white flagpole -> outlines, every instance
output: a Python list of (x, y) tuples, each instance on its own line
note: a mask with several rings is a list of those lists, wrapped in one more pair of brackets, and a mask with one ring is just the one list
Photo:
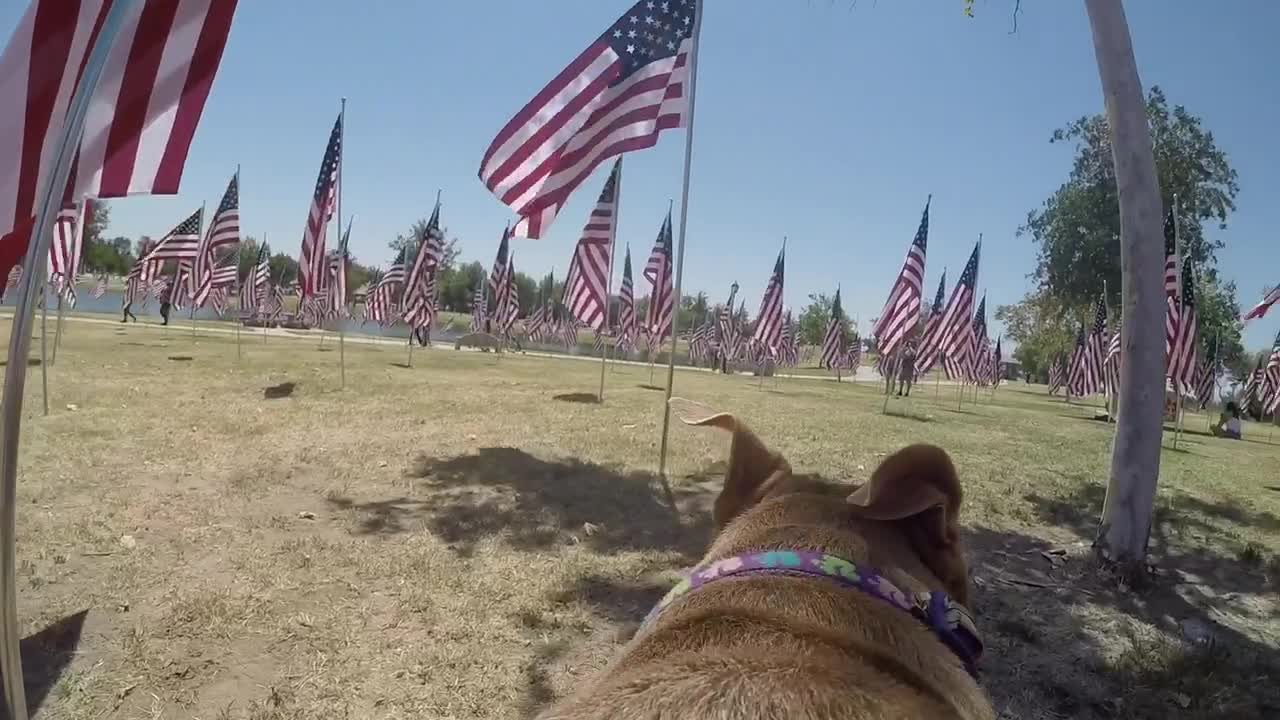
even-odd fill
[[(191, 324), (192, 338), (194, 342), (196, 335), (196, 326), (194, 316), (196, 309), (196, 295), (195, 290), (198, 279), (196, 276), (196, 262), (193, 261), (191, 271), (187, 278), (188, 294), (191, 305), (189, 317)], [(199, 225), (197, 237), (202, 238), (205, 230), (204, 223), (206, 207), (205, 201), (202, 203)], [(210, 261), (210, 272), (212, 273), (213, 266), (212, 263), (213, 259), (211, 256)], [(171, 293), (176, 293), (177, 289), (176, 284)]]
[[(43, 300), (40, 305), (41, 313), (41, 368), (43, 415), (48, 416), (50, 411), (48, 394), (48, 371), (47, 326), (49, 297), (49, 284), (46, 277), (43, 283), (41, 292)], [(41, 270), (43, 275), (48, 270)], [(33, 234), (37, 230), (33, 226)]]
[[(340, 389), (345, 389), (345, 333), (342, 325), (343, 319), (341, 315), (346, 306), (346, 300), (345, 293), (347, 288), (345, 247), (342, 245), (344, 238), (341, 234), (344, 230), (341, 223), (342, 215), (342, 194), (343, 188), (342, 173), (346, 151), (345, 142), (345, 108), (346, 98), (342, 96), (340, 114), (342, 119), (339, 130), (339, 150), (340, 154), (337, 169), (336, 212), (337, 220), (336, 227), (339, 234), (339, 246), (338, 271), (344, 273), (344, 295), (341, 307), (335, 308), (335, 316), (334, 321), (337, 326), (339, 338), (340, 364)], [(323, 343), (323, 323), (321, 341)]]
[(3, 684), (6, 715), (13, 720), (28, 720), (18, 635), (19, 631), (16, 603), (16, 481), (21, 415), (36, 297), (46, 271), (47, 254), (55, 211), (69, 179), (72, 158), (81, 138), (89, 104), (102, 72), (105, 61), (122, 23), (136, 5), (135, 0), (118, 0), (111, 4), (72, 98), (52, 166), (48, 170), (49, 183), (41, 189), (41, 197), (27, 254), (29, 271), (23, 273), (19, 298), (15, 308), (5, 371), (4, 392), (0, 407), (3, 419), (3, 433), (0, 437), (0, 596), (0, 631), (3, 641), (0, 651), (0, 680)]
[[(610, 311), (612, 288), (612, 278), (614, 258), (616, 253), (616, 236), (620, 213), (621, 183), (621, 157), (618, 163), (618, 172), (614, 189), (614, 208), (610, 234), (610, 249), (604, 306), (605, 317), (604, 322), (606, 328), (610, 328)], [(600, 384), (597, 401), (603, 403), (604, 396), (605, 374), (607, 365), (608, 345), (602, 345), (601, 356)]]
[[(243, 293), (238, 293), (237, 302), (238, 309), (235, 319), (237, 350), (237, 360), (242, 360), (241, 331), (241, 327), (244, 322), (244, 308), (240, 306), (240, 298), (243, 297)], [(237, 164), (236, 176), (237, 192), (240, 193), (240, 165)], [(239, 266), (240, 250), (241, 245), (237, 245), (236, 254), (237, 267)], [(238, 273), (237, 275), (237, 287), (239, 287)], [(256, 264), (257, 259), (255, 256), (254, 260)], [(249, 292), (254, 292), (253, 288)]]

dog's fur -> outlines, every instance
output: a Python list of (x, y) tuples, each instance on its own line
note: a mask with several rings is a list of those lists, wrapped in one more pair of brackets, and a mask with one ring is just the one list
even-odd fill
[[(753, 575), (713, 582), (678, 600), (637, 635), (594, 683), (539, 716), (547, 720), (698, 718), (894, 719), (994, 718), (989, 701), (957, 657), (920, 620), (877, 599), (824, 579), (776, 575)], [(942, 590), (965, 605), (969, 599), (967, 569), (957, 528), (962, 489), (947, 453), (930, 445), (912, 445), (885, 459), (866, 484), (858, 488), (793, 475), (788, 463), (730, 415), (718, 415), (695, 423), (728, 429), (733, 435), (725, 484), (713, 507), (717, 534), (703, 562), (766, 549), (805, 549), (827, 552), (874, 568), (904, 591)]]

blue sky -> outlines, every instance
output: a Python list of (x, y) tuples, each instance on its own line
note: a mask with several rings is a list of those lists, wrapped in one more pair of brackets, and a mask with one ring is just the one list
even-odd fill
[[(944, 265), (954, 281), (980, 231), (985, 236), (980, 283), (993, 306), (1015, 301), (1028, 289), (1036, 248), (1015, 229), (1066, 178), (1072, 150), (1047, 143), (1052, 129), (1103, 107), (1087, 19), (1081, 2), (1024, 2), (1016, 34), (1009, 34), (1012, 0), (985, 0), (973, 21), (962, 16), (961, 1), (709, 0), (703, 32), (684, 289), (722, 298), (736, 279), (753, 313), (784, 234), (788, 236), (787, 303), (798, 310), (809, 292), (842, 289), (846, 308), (864, 326), (880, 310), (929, 193), (933, 193), (926, 293), (931, 295)], [(354, 213), (353, 250), (362, 262), (387, 263), (387, 241), (429, 212), (437, 188), (443, 189), (443, 223), (462, 241), (463, 258), (490, 262), (509, 212), (475, 178), (482, 152), (501, 125), (628, 6), (615, 0), (477, 0), (462, 3), (393, 1), (292, 3), (241, 1), (222, 66), (188, 161), (181, 196), (114, 201), (110, 234), (162, 234), (204, 200), (213, 206), (238, 162), (242, 167), (242, 221), (248, 234), (268, 236), (273, 248), (296, 254), (324, 143), (343, 95), (348, 98), (343, 214)], [(1127, 4), (1142, 80), (1203, 117), (1240, 174), (1239, 209), (1221, 236), (1220, 270), (1238, 283), (1246, 307), (1280, 279), (1280, 222), (1274, 210), (1280, 187), (1280, 86), (1274, 75), (1280, 56), (1272, 31), (1280, 24), (1280, 2), (1131, 1)], [(683, 131), (671, 131), (654, 148), (626, 157), (618, 239), (643, 263), (671, 198), (679, 199)], [(563, 269), (608, 168), (603, 166), (566, 207), (547, 238), (515, 245), (516, 267), (533, 275)], [(1279, 311), (1247, 328), (1246, 346), (1268, 346), (1280, 325)], [(23, 3), (0, 7), (0, 33), (10, 34)]]

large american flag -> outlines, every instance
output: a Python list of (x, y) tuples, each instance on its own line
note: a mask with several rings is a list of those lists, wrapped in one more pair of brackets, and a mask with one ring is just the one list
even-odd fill
[(1066, 383), (1067, 371), (1062, 354), (1057, 354), (1050, 365), (1049, 374), (1048, 391), (1050, 395), (1055, 395)]
[(1196, 383), (1196, 395), (1198, 406), (1202, 410), (1207, 407), (1212, 400), (1219, 371), (1218, 348), (1218, 339), (1215, 335), (1210, 342), (1205, 360), (1198, 369)]
[(338, 249), (331, 254), (329, 272), (330, 281), (327, 296), (328, 303), (326, 310), (327, 317), (331, 319), (340, 319), (350, 317), (348, 306), (349, 302), (348, 281), (350, 261), (349, 248), (349, 237), (353, 218), (349, 218), (347, 227), (340, 240)]
[(781, 344), (781, 349), (779, 361), (782, 366), (794, 367), (798, 364), (799, 358), (798, 338), (794, 321), (791, 313), (788, 309), (784, 317)]
[(325, 285), (329, 268), (329, 258), (326, 249), (327, 226), (334, 213), (338, 188), (338, 178), (342, 152), (343, 117), (340, 112), (332, 129), (322, 160), (307, 218), (300, 252), (298, 272), (301, 299), (306, 300), (319, 294)]
[(1168, 377), (1174, 382), (1174, 388), (1180, 392), (1185, 392), (1194, 389), (1197, 369), (1197, 349), (1198, 319), (1192, 269), (1190, 259), (1186, 258), (1182, 265), (1181, 302), (1179, 309), (1177, 325), (1168, 365)]
[(939, 344), (937, 351), (943, 354), (945, 363), (949, 362), (961, 372), (969, 365), (967, 355), (971, 347), (972, 322), (980, 255), (981, 240), (979, 240), (966, 264), (945, 308), (936, 331)]
[(54, 281), (62, 297), (74, 307), (76, 299), (75, 284), (80, 272), (84, 235), (87, 223), (91, 222), (93, 214), (93, 199), (84, 197), (78, 207), (64, 208), (58, 215), (55, 221), (55, 234), (49, 250), (48, 277)]
[(1264, 413), (1275, 413), (1280, 407), (1280, 332), (1278, 332), (1270, 355), (1268, 359), (1258, 395), (1263, 399)]
[(1107, 310), (1104, 297), (1099, 297), (1095, 306), (1094, 321), (1085, 341), (1085, 352), (1083, 358), (1083, 370), (1085, 374), (1084, 386), (1088, 392), (1078, 394), (1091, 394), (1101, 392), (1104, 388), (1104, 368), (1107, 332)]
[(1118, 395), (1120, 387), (1120, 369), (1122, 357), (1121, 349), (1122, 331), (1118, 326), (1111, 336), (1103, 362), (1104, 383), (1106, 392), (1114, 398)]
[(487, 295), (483, 279), (477, 285), (472, 302), (472, 310), (470, 324), (470, 330), (473, 332), (481, 332), (486, 329), (487, 315)]
[(1165, 320), (1166, 338), (1166, 366), (1171, 362), (1171, 350), (1177, 330), (1180, 305), (1179, 296), (1179, 275), (1177, 249), (1177, 224), (1174, 208), (1170, 207), (1164, 222), (1165, 256), (1164, 284), (1166, 293), (1166, 316)]
[(170, 231), (147, 253), (139, 261), (192, 260), (196, 257), (200, 241), (200, 231), (202, 220), (203, 208), (197, 210)]
[(647, 310), (645, 330), (650, 339), (659, 344), (671, 333), (674, 309), (673, 267), (671, 213), (669, 211), (664, 221), (643, 272), (643, 276), (651, 283), (651, 293)]
[(211, 286), (215, 288), (220, 287), (227, 287), (234, 286), (238, 279), (238, 266), (233, 256), (227, 264), (214, 268), (211, 279)]
[(405, 276), (405, 267), (406, 249), (402, 248), (388, 270), (382, 274), (377, 283), (366, 295), (366, 319), (384, 326), (394, 323), (397, 314)]
[(212, 270), (217, 264), (224, 249), (236, 247), (240, 243), (238, 177), (238, 172), (231, 179), (199, 245), (194, 263), (195, 290), (193, 295), (196, 306), (202, 306), (209, 292), (213, 286), (211, 278)]
[(939, 357), (940, 339), (938, 332), (941, 323), (946, 280), (946, 269), (944, 268), (930, 312), (918, 346), (915, 372), (918, 377), (932, 369), (937, 362)]
[(989, 361), (988, 354), (990, 349), (987, 328), (985, 304), (986, 297), (985, 293), (977, 307), (970, 332), (971, 339), (968, 348), (961, 357), (963, 377), (969, 382), (977, 384), (985, 380), (986, 365)]
[(580, 322), (598, 332), (608, 325), (608, 285), (611, 268), (611, 255), (619, 196), (621, 158), (617, 159), (574, 251), (566, 278), (564, 294), (570, 311)]
[(1270, 308), (1280, 300), (1280, 284), (1266, 292), (1263, 299), (1246, 313), (1242, 317), (1242, 322), (1246, 322), (1253, 319), (1263, 318)]
[(513, 253), (508, 253), (507, 262), (507, 269), (504, 275), (503, 284), (500, 289), (497, 298), (497, 306), (495, 310), (495, 319), (503, 335), (509, 336), (512, 328), (518, 317), (520, 309)]
[(509, 227), (504, 230), (491, 272), (489, 276), (489, 286), (495, 297), (495, 309), (500, 303), (499, 294), (505, 287), (505, 278), (509, 265), (508, 261), (509, 245), (511, 235)]
[(903, 266), (892, 288), (888, 299), (872, 331), (876, 338), (881, 357), (893, 355), (901, 342), (917, 327), (922, 300), (922, 289), (925, 269), (930, 197), (925, 206), (917, 232), (910, 246)]
[[(122, 301), (123, 305), (129, 305), (135, 303), (145, 306), (148, 296), (148, 291), (156, 282), (163, 267), (164, 260), (146, 260), (139, 258), (132, 266), (126, 278), (126, 286)], [(144, 257), (150, 252), (151, 246), (144, 245), (140, 250), (140, 254)]]
[(421, 327), (430, 322), (436, 311), (434, 292), (435, 276), (443, 258), (444, 248), (444, 236), (440, 226), (440, 205), (437, 203), (419, 239), (414, 261), (405, 278), (404, 298), (402, 306), (406, 323), (411, 328)]
[[(144, 194), (176, 194), (187, 154), (222, 56), (237, 0), (145, 0), (128, 6), (106, 59), (88, 109), (63, 201), (88, 196), (105, 198)], [(21, 261), (31, 241), (39, 193), (48, 183), (74, 91), (96, 42), (113, 0), (32, 0), (0, 57), (0, 108), (5, 108), (0, 124), (0, 278)]]
[(1087, 353), (1085, 324), (1081, 323), (1077, 336), (1075, 349), (1073, 353), (1068, 371), (1068, 379), (1067, 384), (1069, 395), (1080, 397), (1092, 394), (1097, 390), (1096, 384), (1092, 384), (1086, 368), (1086, 359)]
[[(1240, 400), (1242, 404), (1247, 405), (1251, 403), (1255, 398), (1262, 402), (1264, 396), (1265, 382), (1264, 358), (1260, 356), (1254, 370), (1247, 376)], [(1280, 342), (1280, 336), (1279, 334), (1276, 341)]]
[(545, 303), (540, 300), (534, 310), (527, 318), (525, 322), (526, 331), (531, 342), (541, 342), (548, 329), (549, 319), (549, 315), (551, 308), (550, 303)]
[(991, 365), (990, 379), (993, 386), (998, 386), (1002, 377), (1002, 366), (1003, 362), (1002, 343), (1002, 334), (997, 339)]
[(819, 363), (821, 368), (833, 369), (841, 366), (845, 353), (845, 341), (840, 293), (839, 287), (832, 303), (831, 314), (824, 338)]
[(717, 311), (717, 329), (716, 344), (721, 357), (727, 361), (735, 360), (737, 352), (737, 347), (739, 343), (736, 320), (733, 306), (738, 288), (736, 283), (731, 285), (730, 292), (727, 302)]
[(636, 339), (637, 325), (631, 259), (628, 245), (625, 250), (623, 271), (619, 289), (619, 306), (617, 336), (617, 346), (621, 348), (631, 348)]
[(269, 260), (270, 256), (267, 243), (263, 242), (259, 247), (257, 255), (254, 262), (249, 268), (245, 278), (240, 287), (239, 302), (241, 312), (248, 315), (256, 314), (263, 304), (270, 279)]
[(515, 230), (516, 237), (541, 238), (569, 196), (603, 160), (655, 145), (662, 130), (684, 126), (688, 103), (689, 63), (698, 24), (700, 0), (644, 0), (638, 2), (563, 70), (502, 128), (484, 155), (479, 172), (480, 180), (504, 203), (522, 217)]
[(775, 355), (780, 349), (783, 336), (783, 310), (785, 245), (779, 254), (763, 295), (753, 334), (753, 340), (762, 348)]
[(105, 274), (101, 274), (98, 278), (97, 282), (91, 292), (91, 296), (97, 299), (99, 299), (104, 296), (108, 288), (108, 276)]

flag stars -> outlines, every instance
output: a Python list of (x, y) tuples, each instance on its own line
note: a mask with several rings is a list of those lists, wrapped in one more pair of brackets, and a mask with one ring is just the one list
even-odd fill
[(621, 38), (622, 36), (622, 31), (619, 29), (615, 29), (613, 32), (613, 37), (616, 38)]
[(635, 45), (633, 44), (628, 44), (626, 47), (626, 52), (634, 54), (635, 52)]
[(635, 39), (637, 36), (637, 31), (633, 29), (633, 30), (628, 31), (627, 36), (630, 39)]

